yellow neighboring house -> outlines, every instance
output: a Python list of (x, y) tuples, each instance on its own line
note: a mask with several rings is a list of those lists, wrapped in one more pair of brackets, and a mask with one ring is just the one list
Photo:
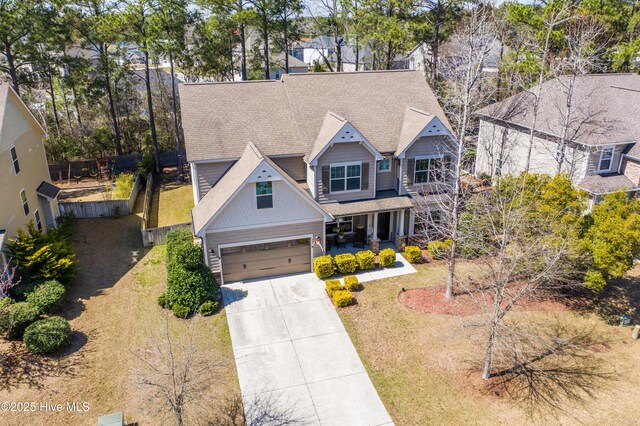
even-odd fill
[(45, 131), (9, 84), (0, 82), (0, 263), (4, 263), (8, 260), (4, 250), (9, 239), (15, 237), (19, 228), (23, 228), (32, 220), (40, 230), (44, 231), (56, 226), (56, 219), (59, 215), (57, 200), (59, 189), (51, 184), (44, 144)]

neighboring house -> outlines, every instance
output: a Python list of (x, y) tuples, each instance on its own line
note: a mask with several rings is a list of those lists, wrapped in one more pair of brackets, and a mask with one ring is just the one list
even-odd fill
[(426, 43), (423, 43), (418, 45), (410, 51), (405, 54), (397, 55), (394, 59), (393, 67), (396, 69), (419, 70), (426, 76), (427, 70), (427, 61), (430, 60), (430, 50)]
[(310, 271), (313, 257), (321, 254), (335, 238), (336, 230), (354, 237), (359, 232), (375, 252), (382, 241), (389, 241), (402, 248), (408, 236), (424, 233), (424, 226), (414, 221), (413, 207), (417, 197), (424, 208), (435, 211), (441, 207), (443, 182), (449, 181), (458, 146), (441, 107), (421, 73), (414, 71), (386, 71), (347, 73), (314, 73), (283, 76), (281, 80), (226, 83), (186, 84), (181, 87), (181, 108), (187, 156), (191, 166), (195, 206), (192, 210), (194, 233), (203, 240), (207, 264), (227, 282), (277, 274)]
[(6, 256), (3, 251), (8, 239), (16, 237), (18, 229), (33, 221), (36, 227), (43, 231), (56, 226), (56, 218), (59, 214), (57, 200), (59, 189), (51, 184), (43, 139), (46, 133), (20, 98), (7, 83), (0, 83), (0, 201), (0, 262), (6, 263)]
[[(347, 72), (352, 72), (356, 71), (356, 56), (358, 65), (357, 71), (367, 71), (372, 69), (372, 63), (373, 59), (371, 51), (367, 48), (363, 46), (359, 46), (358, 55), (356, 53), (356, 47), (352, 45), (346, 45), (341, 48), (342, 71)], [(331, 59), (334, 64), (337, 59), (337, 55), (335, 52)]]
[[(149, 71), (150, 75), (151, 89), (154, 94), (158, 94), (164, 92), (170, 97), (172, 89), (171, 73), (159, 68), (151, 68)], [(132, 77), (131, 80), (139, 92), (146, 94), (146, 78), (144, 69), (136, 69), (130, 71)], [(180, 84), (184, 82), (177, 72), (174, 76), (176, 93), (179, 93)]]
[[(464, 72), (468, 62), (469, 49), (471, 49), (469, 41), (460, 39), (454, 35), (450, 40), (442, 44), (439, 50), (440, 72), (445, 75), (454, 72)], [(482, 61), (482, 67), (481, 72), (489, 74), (494, 74), (498, 72), (501, 59), (506, 51), (506, 48), (497, 37), (488, 35), (472, 39), (476, 56), (484, 49), (488, 50)]]
[[(271, 55), (270, 70), (270, 80), (279, 80), (283, 74), (287, 74), (285, 70), (285, 64), (284, 53), (278, 53)], [(289, 54), (288, 61), (288, 67), (289, 65), (288, 74), (296, 74), (306, 73), (309, 71), (309, 67), (303, 62)], [(234, 70), (234, 81), (241, 81), (241, 73), (239, 68)]]
[[(571, 99), (571, 112), (567, 115), (569, 77), (562, 77), (543, 83), (539, 110), (532, 149), (529, 171), (554, 175), (560, 170), (567, 173), (576, 185), (590, 193), (594, 202), (603, 195), (621, 189), (634, 194), (640, 187), (640, 76), (633, 74), (601, 74), (577, 77)], [(522, 92), (503, 101), (486, 107), (475, 113), (480, 120), (476, 165), (476, 173), (490, 175), (519, 174), (525, 170), (529, 149), (530, 132), (533, 121), (533, 92)], [(564, 150), (561, 143), (563, 132), (565, 136)]]
[[(328, 62), (334, 68), (337, 63), (337, 44), (333, 37), (322, 35), (309, 40), (301, 40), (293, 44), (289, 54), (305, 63), (310, 67), (316, 62), (324, 66)], [(340, 48), (342, 67), (342, 71), (347, 72), (351, 72), (356, 71), (356, 46), (340, 39)], [(366, 70), (370, 70), (372, 65), (372, 55), (370, 50), (364, 46), (359, 46), (358, 59), (358, 71)]]

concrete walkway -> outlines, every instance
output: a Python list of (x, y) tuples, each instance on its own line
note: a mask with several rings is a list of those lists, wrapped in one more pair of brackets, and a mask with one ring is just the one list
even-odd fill
[(302, 274), (228, 285), (222, 289), (247, 421), (251, 425), (282, 424), (285, 419), (300, 424), (331, 425), (388, 425), (392, 421), (369, 378), (359, 357), (339, 317), (324, 290), (323, 283), (312, 274)]

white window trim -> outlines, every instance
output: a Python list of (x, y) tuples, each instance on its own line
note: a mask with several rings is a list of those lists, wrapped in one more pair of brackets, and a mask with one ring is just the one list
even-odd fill
[[(9, 152), (13, 170), (14, 170), (14, 175), (16, 176), (20, 173), (18, 172), (20, 171), (16, 172), (15, 164), (17, 161), (19, 165), (19, 160), (17, 154), (17, 150), (14, 144), (10, 148)], [(16, 160), (13, 160), (13, 158), (11, 158), (11, 151), (12, 149), (15, 150), (16, 154)]]
[[(377, 172), (380, 173), (386, 173), (391, 172), (392, 168), (392, 157), (388, 156), (384, 156), (382, 160), (377, 163)], [(386, 170), (380, 170), (380, 164), (385, 160), (387, 160), (389, 163), (389, 168)]]
[[(436, 182), (429, 181), (429, 175), (428, 170), (426, 170), (428, 178), (428, 182), (416, 183), (416, 172), (425, 172), (424, 170), (418, 171), (417, 168), (417, 164), (418, 160), (422, 160), (437, 159), (439, 158), (444, 160), (445, 156), (442, 154), (438, 154), (436, 155), (430, 155), (416, 156), (414, 160), (414, 164), (413, 185), (424, 185), (431, 184)], [(444, 169), (444, 162), (443, 165), (443, 171), (446, 172)]]
[[(601, 150), (600, 158), (598, 164), (598, 173), (605, 172), (610, 172), (612, 169), (613, 165), (613, 161), (615, 154), (615, 147), (606, 147)], [(601, 168), (601, 166), (603, 159), (605, 151), (609, 151), (607, 150), (611, 150), (611, 157), (609, 160), (609, 167), (610, 168), (606, 169)]]
[[(329, 170), (329, 189), (330, 193), (342, 194), (343, 193), (362, 192), (362, 161), (355, 161), (357, 162), (334, 163), (329, 165), (330, 169)], [(341, 191), (331, 191), (331, 181), (335, 179), (331, 179), (331, 169), (335, 167), (345, 167), (345, 177), (340, 179), (344, 179), (345, 185), (345, 189)], [(360, 184), (358, 189), (347, 190), (347, 172), (346, 168), (357, 164), (360, 168)]]
[[(28, 198), (26, 194), (26, 192), (24, 188), (22, 188), (19, 193), (19, 197), (21, 202), (21, 205), (23, 209), (23, 215), (24, 213), (26, 218), (31, 212), (30, 208), (28, 213), (26, 213), (24, 212), (25, 208), (24, 210), (25, 203), (28, 207)], [(24, 191), (25, 196), (25, 200), (23, 202), (22, 198), (22, 194)]]
[[(254, 187), (256, 191), (256, 204), (257, 210), (263, 210), (271, 208), (273, 208), (274, 203), (273, 196), (273, 182), (271, 181), (267, 181), (263, 182), (255, 182), (255, 186)], [(257, 194), (257, 185), (261, 183), (270, 183), (271, 185), (271, 193), (269, 194)], [(266, 196), (271, 197), (271, 207), (264, 207), (262, 208), (258, 207), (258, 199), (261, 197), (268, 197)]]
[[(326, 230), (326, 225), (333, 224), (337, 227), (342, 223), (351, 223), (351, 231), (348, 231), (349, 234), (354, 233), (355, 233), (354, 228), (353, 221), (354, 223), (354, 217), (352, 214), (351, 216), (337, 216), (334, 221), (325, 223), (325, 232)], [(342, 219), (348, 217), (352, 218), (351, 219), (351, 220), (340, 221), (338, 220)], [(337, 235), (336, 233), (332, 232), (331, 233), (326, 235)]]

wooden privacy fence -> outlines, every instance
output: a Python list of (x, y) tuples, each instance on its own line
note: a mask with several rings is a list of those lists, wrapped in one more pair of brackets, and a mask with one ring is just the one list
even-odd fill
[(84, 201), (72, 202), (59, 202), (60, 213), (63, 215), (71, 215), (76, 218), (87, 218), (110, 217), (128, 215), (133, 212), (134, 205), (141, 186), (141, 179), (140, 174), (136, 173), (134, 185), (130, 194), (129, 199), (125, 200)]
[(150, 174), (147, 178), (145, 192), (141, 230), (142, 239), (144, 247), (166, 243), (166, 239), (169, 232), (176, 229), (191, 227), (191, 222), (184, 223), (160, 227), (150, 228), (148, 227), (153, 195), (154, 175)]

